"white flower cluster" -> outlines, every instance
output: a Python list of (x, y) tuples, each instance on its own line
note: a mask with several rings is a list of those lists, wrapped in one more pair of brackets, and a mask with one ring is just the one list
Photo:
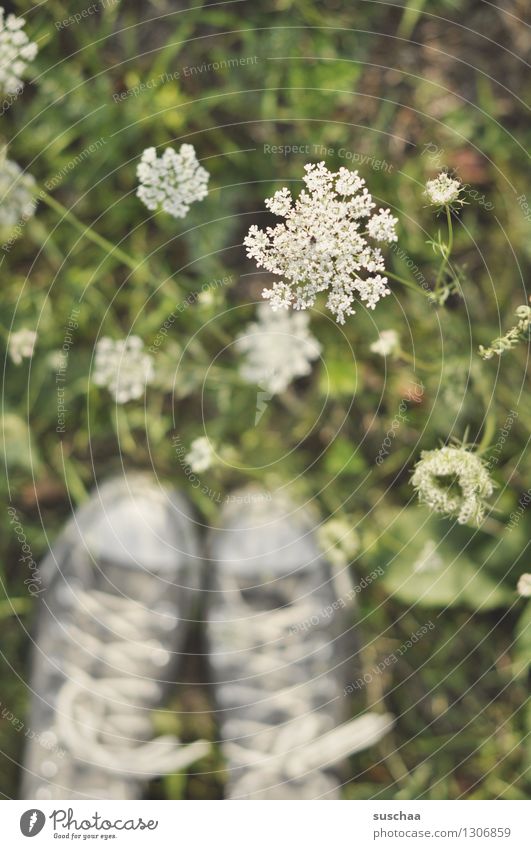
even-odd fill
[(24, 18), (19, 18), (12, 14), (5, 15), (4, 7), (0, 7), (0, 91), (6, 94), (17, 94), (23, 89), (23, 83), (21, 78), (25, 71), (28, 63), (34, 59), (38, 49), (36, 43), (30, 42), (23, 29), (25, 22)]
[(244, 332), (237, 337), (236, 348), (245, 355), (245, 361), (240, 368), (240, 374), (247, 382), (258, 384), (269, 393), (274, 394), (284, 391), (293, 379), (311, 373), (311, 362), (320, 356), (321, 346), (309, 330), (309, 317), (301, 313), (284, 313), (279, 315), (272, 312), (267, 304), (260, 304), (257, 310), (258, 320), (249, 324)]
[(295, 203), (288, 188), (283, 188), (265, 202), (271, 212), (285, 219), (284, 223), (262, 230), (253, 224), (244, 241), (248, 257), (254, 259), (259, 267), (283, 276), (284, 281), (274, 282), (272, 288), (264, 290), (263, 297), (269, 299), (273, 310), (292, 308), (302, 310), (313, 306), (319, 292), (328, 291), (327, 307), (342, 325), (345, 317), (354, 314), (353, 304), (356, 298), (372, 309), (381, 298), (390, 293), (386, 277), (379, 272), (385, 272), (384, 260), (380, 249), (371, 245), (367, 239), (389, 243), (397, 240), (395, 229), (397, 221), (386, 208), (372, 214), (375, 205), (362, 177), (343, 167), (336, 173), (331, 172), (321, 163), (305, 165), (305, 186)]
[(22, 222), (26, 221), (33, 216), (36, 208), (35, 191), (36, 186), (34, 178), (30, 175), (23, 173), (21, 168), (14, 162), (0, 156), (0, 230), (7, 232)]
[(517, 324), (508, 331), (503, 337), (499, 337), (494, 340), (489, 347), (479, 346), (479, 353), (482, 358), (486, 360), (491, 359), (495, 354), (499, 356), (506, 350), (510, 350), (523, 341), (529, 340), (531, 325), (531, 307), (525, 304), (520, 306), (516, 310), (516, 315), (519, 320)]
[(531, 598), (531, 574), (527, 573), (523, 573), (520, 577), (517, 584), (517, 591), (520, 596), (526, 598)]
[(317, 537), (319, 547), (330, 563), (338, 568), (343, 568), (350, 564), (359, 552), (360, 542), (358, 535), (349, 522), (344, 518), (331, 518), (318, 528)]
[(18, 366), (24, 358), (32, 358), (37, 337), (36, 332), (26, 328), (22, 329), (10, 334), (8, 346), (9, 353), (13, 362)]
[(149, 210), (156, 210), (160, 207), (164, 211), (177, 218), (184, 218), (188, 213), (191, 203), (204, 199), (208, 193), (209, 173), (199, 163), (193, 146), (189, 144), (182, 144), (178, 153), (171, 148), (167, 147), (161, 157), (157, 158), (156, 149), (152, 147), (145, 149), (137, 169), (137, 174), (140, 184), (137, 190), (137, 195)]
[(456, 517), (459, 524), (475, 523), (480, 524), (484, 517), (486, 505), (484, 500), (492, 495), (494, 486), (484, 463), (479, 456), (462, 447), (452, 447), (446, 446), (440, 449), (422, 452), (420, 461), (416, 465), (411, 482), (417, 491), (419, 499), (437, 513)]
[(460, 197), (461, 185), (459, 181), (450, 177), (446, 172), (442, 172), (435, 178), (426, 183), (425, 193), (430, 203), (436, 206), (443, 206), (450, 205), (454, 203), (462, 203)]
[(208, 437), (199, 437), (191, 442), (190, 450), (185, 456), (185, 460), (191, 466), (192, 471), (199, 474), (207, 470), (211, 467), (214, 457), (214, 452)]
[(398, 333), (392, 329), (380, 331), (378, 340), (370, 345), (370, 351), (385, 357), (395, 353), (400, 349), (400, 345)]
[(96, 347), (93, 381), (96, 385), (107, 387), (118, 403), (125, 403), (130, 400), (141, 397), (146, 387), (153, 379), (154, 375), (153, 358), (145, 352), (142, 340), (137, 336), (133, 335), (125, 339), (116, 341), (106, 337), (99, 340)]

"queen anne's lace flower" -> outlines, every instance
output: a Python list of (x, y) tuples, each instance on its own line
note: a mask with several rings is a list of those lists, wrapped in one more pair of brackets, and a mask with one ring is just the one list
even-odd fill
[(247, 382), (258, 384), (269, 393), (274, 394), (284, 391), (293, 379), (310, 373), (312, 361), (319, 357), (321, 347), (309, 330), (309, 317), (303, 314), (285, 313), (276, 316), (265, 303), (258, 306), (258, 320), (249, 324), (244, 333), (239, 335), (236, 342), (237, 349), (246, 356), (239, 373)]
[(456, 517), (459, 524), (475, 523), (480, 524), (484, 517), (486, 505), (485, 499), (492, 495), (494, 486), (484, 462), (479, 456), (462, 447), (446, 446), (440, 449), (422, 452), (420, 461), (416, 465), (411, 482), (417, 491), (419, 499), (437, 513)]
[(30, 42), (23, 29), (25, 20), (12, 14), (5, 15), (4, 7), (0, 7), (0, 91), (6, 94), (17, 94), (23, 89), (23, 83), (21, 78), (25, 71), (28, 62), (33, 60), (37, 53), (37, 43)]
[(161, 157), (157, 158), (156, 149), (151, 147), (144, 150), (136, 172), (140, 182), (137, 194), (149, 210), (156, 210), (160, 207), (166, 212), (177, 218), (184, 218), (188, 213), (191, 203), (204, 199), (208, 193), (209, 173), (198, 162), (194, 148), (189, 144), (182, 144), (178, 153), (171, 148), (167, 147)]
[(21, 363), (23, 358), (32, 358), (37, 337), (36, 332), (26, 328), (22, 329), (10, 334), (8, 346), (10, 356), (13, 362), (18, 365)]
[(436, 206), (443, 206), (462, 202), (460, 197), (461, 185), (459, 181), (450, 177), (446, 172), (442, 172), (435, 178), (426, 183), (425, 193), (430, 203)]
[(370, 350), (373, 352), (385, 357), (395, 353), (399, 350), (400, 346), (398, 333), (393, 329), (381, 331), (378, 340), (370, 345)]
[(392, 216), (389, 209), (380, 209), (378, 214), (374, 215), (369, 219), (367, 229), (369, 236), (376, 241), (389, 243), (398, 241), (395, 229), (398, 219)]
[(342, 518), (331, 518), (320, 527), (318, 531), (317, 536), (319, 546), (329, 562), (338, 568), (344, 568), (355, 558), (360, 548), (360, 541), (358, 535), (348, 520)]
[(336, 173), (330, 171), (321, 163), (305, 165), (305, 187), (295, 202), (287, 188), (281, 189), (264, 202), (269, 210), (286, 221), (264, 231), (253, 225), (244, 241), (248, 257), (254, 259), (258, 266), (284, 278), (263, 291), (263, 297), (269, 300), (273, 310), (292, 308), (302, 310), (313, 306), (319, 292), (328, 291), (327, 306), (341, 325), (345, 322), (345, 317), (354, 313), (353, 304), (357, 298), (373, 310), (378, 300), (391, 292), (387, 286), (387, 278), (378, 272), (385, 272), (384, 260), (380, 250), (368, 242), (368, 238), (381, 242), (392, 242), (397, 240), (395, 229), (397, 221), (386, 208), (373, 215), (374, 201), (358, 172), (342, 168)]
[(191, 442), (190, 450), (185, 457), (186, 462), (190, 465), (192, 471), (199, 474), (205, 471), (211, 467), (215, 455), (208, 437), (199, 437)]
[(146, 387), (153, 379), (154, 375), (153, 358), (143, 350), (144, 346), (142, 340), (134, 335), (122, 340), (113, 340), (105, 336), (98, 341), (96, 348), (93, 382), (97, 385), (107, 387), (118, 403), (125, 403), (130, 400), (141, 397)]
[(499, 356), (505, 351), (513, 348), (521, 342), (529, 340), (531, 332), (531, 307), (525, 304), (520, 306), (516, 309), (516, 315), (519, 320), (517, 324), (508, 331), (503, 337), (499, 337), (494, 340), (488, 348), (481, 345), (479, 347), (479, 353), (482, 358), (486, 360), (492, 358), (495, 354)]
[(527, 573), (523, 573), (520, 577), (517, 584), (517, 591), (520, 596), (527, 598), (531, 597), (531, 574)]
[(18, 224), (23, 223), (33, 216), (36, 208), (35, 193), (35, 180), (31, 175), (23, 173), (20, 167), (14, 162), (0, 156), (0, 231), (8, 232)]

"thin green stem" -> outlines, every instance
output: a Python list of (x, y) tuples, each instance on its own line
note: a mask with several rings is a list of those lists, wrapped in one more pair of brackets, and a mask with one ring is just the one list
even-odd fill
[(42, 189), (38, 195), (48, 206), (60, 215), (66, 220), (86, 238), (98, 246), (109, 256), (113, 256), (127, 266), (134, 272), (139, 273), (140, 269), (142, 263), (132, 257), (88, 226), (83, 223), (75, 214)]
[(453, 248), (453, 244), (454, 240), (452, 219), (450, 206), (446, 205), (446, 212), (448, 228), (448, 242), (446, 246), (444, 257), (438, 272), (435, 285), (435, 292), (438, 292), (440, 284), (449, 261)]
[(412, 281), (406, 279), (386, 269), (385, 275), (395, 280), (405, 286), (417, 292), (420, 291), (429, 296), (429, 293), (422, 289), (422, 287)]
[(485, 426), (482, 437), (477, 449), (477, 454), (481, 455), (487, 450), (490, 445), (491, 441), (496, 429), (496, 416), (491, 412), (489, 412), (486, 417)]
[(10, 599), (4, 599), (0, 601), (0, 620), (8, 617), (12, 615), (23, 615), (27, 613), (31, 610), (31, 601), (27, 598), (12, 598)]
[(136, 443), (130, 429), (125, 410), (121, 409), (117, 403), (114, 408), (114, 413), (112, 417), (115, 432), (120, 449), (132, 455), (138, 452)]

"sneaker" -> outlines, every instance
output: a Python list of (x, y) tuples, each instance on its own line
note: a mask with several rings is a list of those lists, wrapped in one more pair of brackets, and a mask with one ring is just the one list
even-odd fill
[(161, 704), (166, 689), (175, 682), (176, 667), (199, 586), (200, 561), (196, 539), (186, 503), (142, 475), (112, 480), (96, 490), (86, 505), (76, 512), (40, 568), (43, 591), (38, 597), (38, 620), (34, 642), (30, 686), (32, 697), (21, 799), (140, 799), (143, 784), (154, 776), (181, 771), (208, 752), (209, 745), (203, 740), (184, 747), (170, 734), (154, 739), (150, 713)]
[(356, 654), (356, 644), (339, 599), (337, 580), (318, 548), (313, 530), (319, 523), (308, 509), (296, 508), (278, 494), (269, 501), (262, 495), (249, 492), (235, 498), (224, 510), (220, 528), (213, 532), (210, 551), (212, 580), (209, 588), (208, 641), (222, 749), (227, 768), (226, 797), (233, 799), (339, 799), (341, 783), (338, 769), (347, 757), (379, 741), (391, 727), (391, 716), (372, 713), (344, 722), (348, 707), (344, 692), (349, 658)]

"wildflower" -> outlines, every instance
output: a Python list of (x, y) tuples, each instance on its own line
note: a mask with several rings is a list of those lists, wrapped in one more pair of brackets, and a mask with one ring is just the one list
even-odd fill
[(397, 353), (400, 349), (400, 345), (398, 333), (392, 329), (380, 331), (378, 340), (370, 345), (370, 350), (384, 357)]
[(397, 236), (395, 230), (397, 219), (391, 215), (389, 209), (380, 209), (378, 214), (372, 216), (368, 222), (367, 230), (370, 237), (377, 241), (389, 243), (397, 241)]
[(35, 193), (35, 180), (31, 175), (24, 173), (16, 163), (0, 155), (0, 230), (8, 232), (16, 226), (30, 219), (34, 214), (36, 208)]
[(193, 472), (202, 473), (211, 467), (214, 459), (214, 452), (208, 437), (199, 437), (192, 441), (189, 452), (186, 454), (185, 459), (190, 466)]
[(67, 364), (68, 358), (65, 352), (59, 349), (57, 350), (51, 351), (47, 357), (47, 362), (49, 366), (53, 371), (57, 371), (64, 370)]
[(503, 337), (497, 337), (487, 349), (479, 345), (479, 353), (482, 358), (486, 360), (492, 358), (495, 354), (499, 356), (506, 350), (510, 350), (521, 342), (529, 340), (529, 333), (531, 325), (531, 307), (527, 305), (521, 305), (516, 309), (515, 313), (519, 320), (517, 324), (508, 331)]
[(330, 563), (340, 569), (348, 565), (358, 553), (360, 546), (359, 538), (356, 532), (345, 518), (332, 518), (319, 527), (317, 537), (319, 546)]
[(436, 512), (449, 516), (455, 516), (459, 524), (473, 522), (478, 525), (483, 520), (486, 506), (485, 499), (492, 495), (494, 486), (487, 469), (480, 457), (463, 447), (454, 447), (446, 446), (440, 449), (422, 452), (420, 461), (416, 465), (411, 481), (418, 494), (419, 500)]
[(12, 14), (5, 15), (4, 7), (0, 7), (0, 91), (6, 94), (19, 94), (23, 87), (22, 76), (27, 68), (27, 64), (35, 58), (38, 49), (36, 43), (30, 42), (23, 29), (25, 22), (24, 18), (19, 18)]
[(37, 339), (37, 332), (25, 328), (10, 334), (8, 346), (10, 356), (13, 362), (18, 365), (21, 363), (23, 358), (30, 358), (33, 356), (35, 344)]
[(184, 218), (188, 213), (191, 203), (204, 199), (208, 193), (209, 173), (198, 162), (194, 148), (189, 144), (182, 144), (178, 153), (170, 147), (166, 148), (161, 157), (157, 158), (156, 149), (151, 147), (144, 150), (136, 172), (141, 185), (137, 188), (137, 195), (150, 210), (156, 210), (160, 207), (166, 212), (177, 218)]
[(143, 350), (144, 346), (142, 340), (137, 336), (133, 335), (125, 339), (115, 341), (105, 336), (98, 341), (96, 348), (93, 382), (97, 385), (107, 387), (118, 403), (125, 403), (130, 400), (140, 398), (145, 390), (146, 385), (152, 382), (154, 375), (153, 358)]
[(308, 315), (290, 313), (275, 315), (266, 304), (260, 304), (257, 311), (258, 320), (249, 324), (244, 333), (240, 334), (236, 341), (237, 350), (246, 355), (245, 361), (240, 368), (240, 374), (248, 383), (256, 383), (272, 394), (284, 391), (293, 379), (311, 373), (311, 362), (319, 356), (321, 347), (309, 330), (309, 319)]
[(445, 206), (464, 202), (460, 199), (461, 185), (459, 181), (450, 177), (446, 172), (441, 172), (437, 177), (426, 182), (425, 194), (430, 204), (437, 206)]
[(304, 187), (296, 201), (287, 188), (283, 188), (265, 201), (266, 208), (286, 221), (263, 231), (253, 224), (244, 240), (248, 257), (255, 260), (256, 265), (284, 278), (263, 291), (263, 297), (269, 300), (273, 310), (287, 309), (304, 310), (313, 306), (319, 292), (328, 291), (327, 307), (341, 325), (345, 323), (345, 317), (354, 314), (353, 304), (356, 298), (372, 310), (381, 298), (389, 294), (383, 256), (379, 248), (371, 244), (368, 239), (384, 243), (396, 241), (396, 220), (387, 208), (373, 214), (374, 203), (363, 178), (343, 167), (332, 173), (321, 163), (305, 165)]
[(522, 597), (527, 598), (531, 597), (531, 574), (527, 573), (523, 573), (520, 577), (517, 584), (517, 590), (518, 594)]

